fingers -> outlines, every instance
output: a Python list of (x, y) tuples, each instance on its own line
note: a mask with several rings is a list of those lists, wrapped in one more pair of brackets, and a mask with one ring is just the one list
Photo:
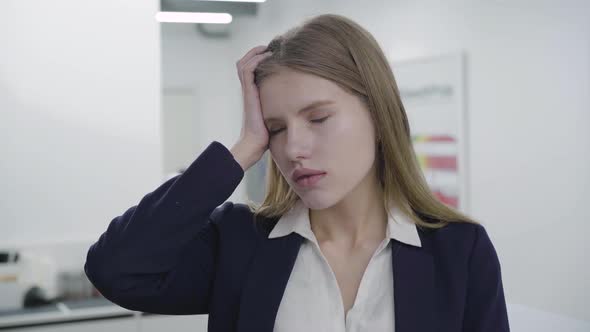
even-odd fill
[(253, 82), (254, 78), (253, 79), (254, 71), (260, 62), (269, 56), (272, 55), (272, 52), (267, 52), (265, 53), (259, 54), (252, 57), (242, 68), (242, 77), (247, 83)]
[(250, 76), (260, 61), (272, 53), (272, 52), (261, 53), (268, 47), (264, 45), (261, 45), (253, 48), (244, 55), (236, 64), (237, 69), (239, 78), (243, 86), (244, 82), (249, 82), (248, 80)]
[(241, 82), (243, 79), (242, 74), (242, 70), (243, 64), (247, 63), (251, 58), (253, 56), (263, 51), (266, 46), (261, 45), (253, 48), (248, 51), (241, 59), (236, 62), (236, 66), (240, 80)]
[(265, 50), (267, 46), (263, 45), (259, 45), (261, 46), (257, 46), (248, 51), (240, 60), (238, 60), (236, 64), (238, 68), (242, 65), (240, 64), (246, 63), (251, 57), (264, 51), (264, 48)]

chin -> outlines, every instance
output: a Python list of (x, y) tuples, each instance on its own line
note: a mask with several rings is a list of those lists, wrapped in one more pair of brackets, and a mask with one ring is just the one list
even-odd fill
[(334, 205), (339, 201), (331, 195), (325, 195), (313, 193), (309, 193), (302, 196), (300, 195), (299, 197), (305, 206), (310, 209), (316, 210), (320, 210), (328, 208)]

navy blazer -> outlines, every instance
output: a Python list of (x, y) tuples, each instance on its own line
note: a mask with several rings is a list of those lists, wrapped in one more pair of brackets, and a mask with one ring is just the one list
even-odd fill
[[(298, 233), (269, 240), (268, 235), (279, 218), (262, 218), (253, 223), (253, 215), (246, 205), (226, 201), (244, 177), (244, 171), (227, 148), (214, 140), (183, 173), (170, 179), (142, 198), (140, 202), (112, 220), (106, 230), (88, 250), (84, 270), (89, 279), (105, 298), (120, 306), (131, 310), (169, 315), (208, 314), (208, 331), (243, 331), (272, 332), (279, 305), (303, 239)], [(414, 247), (392, 239), (395, 332), (467, 331), (488, 332), (509, 331), (509, 327), (498, 256), (483, 225), (465, 223), (453, 223), (441, 229), (435, 230), (417, 228), (423, 247)]]

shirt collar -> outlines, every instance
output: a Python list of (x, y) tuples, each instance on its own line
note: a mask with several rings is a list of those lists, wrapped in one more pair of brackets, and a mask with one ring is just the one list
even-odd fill
[[(267, 238), (274, 238), (288, 235), (294, 231), (310, 241), (316, 242), (316, 238), (311, 229), (309, 215), (309, 209), (305, 206), (301, 200), (298, 200), (291, 210), (287, 211), (279, 220)], [(416, 226), (412, 220), (394, 205), (392, 205), (388, 214), (388, 222), (386, 230), (386, 237), (392, 239), (414, 246), (421, 247), (421, 243)]]

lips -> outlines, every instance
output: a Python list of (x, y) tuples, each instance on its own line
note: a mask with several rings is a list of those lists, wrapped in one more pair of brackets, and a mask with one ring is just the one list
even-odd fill
[(291, 179), (295, 182), (297, 182), (300, 178), (312, 176), (314, 175), (325, 174), (326, 172), (319, 170), (304, 168), (297, 168), (292, 174)]

